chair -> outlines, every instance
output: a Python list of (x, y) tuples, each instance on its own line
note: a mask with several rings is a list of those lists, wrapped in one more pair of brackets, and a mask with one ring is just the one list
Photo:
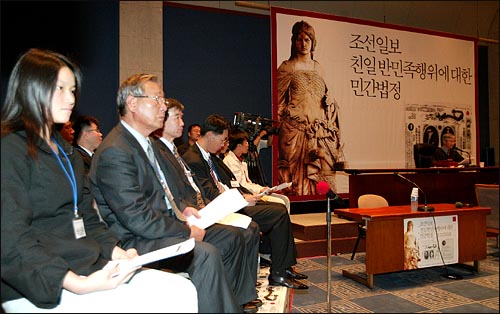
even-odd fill
[(415, 167), (418, 168), (427, 168), (432, 166), (433, 156), (436, 149), (436, 148), (433, 144), (425, 143), (420, 143), (418, 144), (414, 144), (413, 154), (414, 154)]
[(499, 233), (499, 184), (475, 184), (475, 189), (477, 201), (479, 206), (490, 207), (491, 209), (491, 214), (487, 216), (487, 224), (486, 229), (487, 235), (496, 235), (497, 241), (497, 248), (499, 245), (500, 236)]
[[(388, 201), (383, 197), (379, 195), (371, 194), (365, 194), (358, 197), (358, 208), (372, 208), (385, 207), (389, 206)], [(359, 223), (357, 227), (358, 227), (358, 236), (354, 248), (351, 258), (353, 260), (359, 244), (361, 238), (366, 238), (366, 225)]]

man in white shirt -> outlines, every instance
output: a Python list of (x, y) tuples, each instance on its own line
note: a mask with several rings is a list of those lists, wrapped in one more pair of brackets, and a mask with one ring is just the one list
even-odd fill
[[(269, 189), (269, 187), (260, 185), (251, 181), (248, 170), (248, 166), (242, 156), (248, 153), (249, 145), (249, 138), (247, 132), (236, 128), (231, 131), (229, 137), (229, 151), (224, 158), (224, 163), (229, 167), (239, 183), (241, 185), (255, 194), (261, 193)], [(287, 208), (288, 213), (290, 213), (290, 200), (286, 195), (275, 193), (271, 190), (268, 194), (262, 197), (262, 200), (270, 202), (274, 202), (282, 204)]]

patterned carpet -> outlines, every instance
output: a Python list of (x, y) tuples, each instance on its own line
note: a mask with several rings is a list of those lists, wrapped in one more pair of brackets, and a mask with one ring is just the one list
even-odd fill
[[(434, 267), (410, 271), (376, 275), (374, 279), (374, 288), (371, 289), (348, 278), (342, 276), (342, 270), (347, 269), (357, 272), (364, 272), (364, 253), (356, 254), (355, 260), (350, 260), (350, 254), (341, 254), (331, 257), (331, 291), (330, 304), (332, 313), (499, 313), (499, 250), (496, 246), (496, 240), (492, 237), (488, 242), (488, 255), (486, 260), (480, 261), (480, 272), (476, 274), (458, 266)], [(310, 286), (308, 290), (291, 290), (292, 313), (328, 313), (326, 296), (327, 286), (326, 257), (299, 259), (297, 266), (297, 270), (308, 275), (310, 279), (303, 281)], [(463, 275), (463, 280), (453, 280), (442, 277), (446, 273)]]

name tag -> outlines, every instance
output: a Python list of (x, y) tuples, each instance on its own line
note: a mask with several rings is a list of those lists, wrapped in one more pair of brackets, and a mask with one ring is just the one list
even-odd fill
[(86, 236), (85, 228), (84, 225), (83, 220), (81, 217), (77, 217), (73, 219), (73, 224), (74, 234), (76, 239), (79, 239)]

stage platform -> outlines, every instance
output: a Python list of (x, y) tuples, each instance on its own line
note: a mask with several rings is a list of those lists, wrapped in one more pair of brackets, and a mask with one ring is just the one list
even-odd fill
[[(327, 228), (326, 213), (311, 213), (307, 214), (294, 214), (290, 215), (292, 224), (292, 228), (298, 253), (299, 258), (305, 257), (324, 256), (327, 254)], [(354, 247), (358, 234), (356, 222), (340, 218), (336, 214), (331, 214), (331, 254), (344, 253), (351, 253)], [(363, 238), (358, 245), (358, 252), (365, 252), (365, 242)]]

